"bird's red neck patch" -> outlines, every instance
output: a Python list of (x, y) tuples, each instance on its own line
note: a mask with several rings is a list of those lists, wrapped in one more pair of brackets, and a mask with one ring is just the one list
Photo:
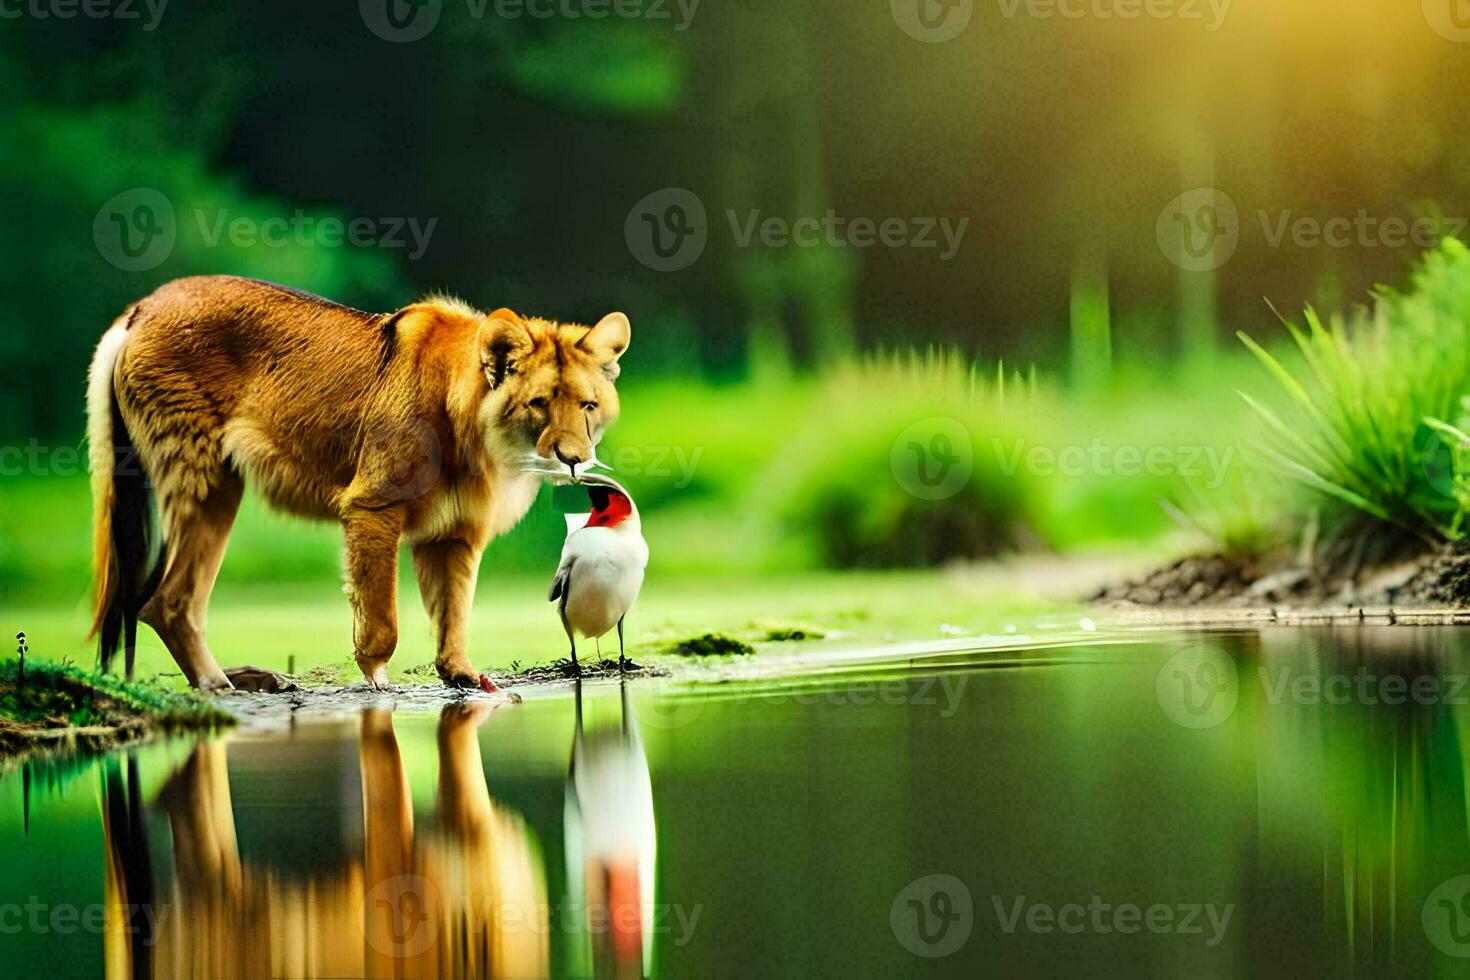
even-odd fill
[(593, 510), (585, 527), (614, 527), (632, 515), (632, 502), (626, 495), (616, 490), (606, 487), (596, 485), (588, 487), (593, 506)]

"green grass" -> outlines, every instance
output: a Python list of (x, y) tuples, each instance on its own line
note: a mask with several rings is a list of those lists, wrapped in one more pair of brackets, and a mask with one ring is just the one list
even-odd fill
[(23, 667), (19, 660), (0, 661), (0, 725), (7, 723), (44, 727), (110, 725), (142, 719), (165, 728), (210, 728), (230, 721), (204, 698), (155, 682), (127, 682), (116, 676), (82, 669), (73, 663), (28, 657)]
[(1275, 407), (1249, 394), (1245, 396), (1269, 430), (1257, 448), (1279, 471), (1345, 509), (1429, 539), (1456, 540), (1464, 536), (1466, 515), (1470, 508), (1470, 416), (1470, 249), (1451, 239), (1425, 259), (1405, 293), (1382, 288), (1372, 308), (1325, 321), (1310, 308), (1305, 315), (1305, 328), (1289, 324), (1301, 361), (1290, 368), (1247, 336), (1241, 337), (1274, 379), (1279, 396)]
[[(902, 639), (939, 639), (946, 623), (973, 633), (1001, 634), (1010, 626), (1049, 616), (1073, 622), (1077, 614), (1069, 603), (1043, 598), (1022, 585), (1006, 588), (958, 575), (912, 572), (710, 577), (666, 577), (652, 570), (639, 602), (628, 619), (629, 654), (657, 656), (679, 641), (708, 633), (723, 633), (768, 651), (811, 648), (800, 643), (769, 642), (770, 635), (791, 630), (792, 624), (823, 633), (829, 649), (878, 645)], [(213, 651), (224, 666), (254, 665), (279, 670), (325, 668), (345, 679), (358, 679), (351, 657), (351, 616), (346, 598), (330, 582), (283, 587), (222, 585), (211, 608), (207, 634)], [(492, 556), (482, 571), (470, 629), (472, 662), (501, 671), (547, 663), (567, 655), (566, 638), (540, 578), (496, 575)], [(3, 609), (4, 629), (27, 632), (33, 659), (95, 664), (95, 652), (85, 640), (86, 610), (81, 604), (28, 603)], [(423, 672), (408, 673), (433, 661), (433, 633), (413, 587), (406, 585), (399, 594), (399, 644), (390, 669), (395, 680), (424, 683)], [(171, 685), (183, 684), (166, 650), (147, 627), (139, 633), (138, 677), (164, 674)], [(580, 640), (579, 651), (590, 656), (595, 644)], [(615, 650), (616, 638), (601, 644), (605, 655)]]

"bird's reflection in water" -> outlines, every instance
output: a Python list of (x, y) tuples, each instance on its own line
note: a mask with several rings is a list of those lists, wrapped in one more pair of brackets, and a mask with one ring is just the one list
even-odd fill
[(575, 937), (569, 967), (575, 975), (640, 977), (652, 970), (654, 926), (654, 889), (657, 843), (649, 768), (625, 684), (621, 688), (617, 723), (586, 725), (580, 680), (576, 689), (576, 724), (565, 794), (565, 850), (571, 915), (581, 915), (580, 929), (571, 921), (564, 925)]
[[(108, 949), (107, 968), (110, 976), (485, 976), (540, 977), (549, 973), (545, 878), (525, 823), (490, 798), (476, 732), (494, 706), (471, 703), (447, 707), (438, 722), (438, 828), (430, 832), (415, 827), (410, 786), (388, 710), (371, 710), (362, 715), (359, 752), (364, 826), (362, 851), (331, 869), (302, 875), (240, 858), (223, 740), (200, 744), (159, 794), (173, 837), (172, 889), (148, 918), (153, 932), (142, 942), (115, 944)], [(107, 822), (107, 908), (111, 933), (132, 934), (125, 926), (154, 888), (139, 836)]]

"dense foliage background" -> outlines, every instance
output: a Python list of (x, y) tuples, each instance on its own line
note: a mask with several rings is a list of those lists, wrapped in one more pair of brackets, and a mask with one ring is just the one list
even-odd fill
[[(0, 278), (0, 443), (10, 448), (0, 522), (2, 589), (85, 588), (86, 489), (78, 467), (83, 375), (93, 342), (125, 305), (174, 276), (221, 271), (269, 278), (367, 309), (393, 309), (429, 291), (584, 322), (620, 307), (636, 324), (625, 372), (625, 416), (609, 447), (630, 450), (623, 471), (670, 540), (654, 559), (707, 568), (919, 565), (1019, 548), (1150, 540), (1171, 528), (1196, 494), (1188, 479), (1004, 467), (1004, 439), (1049, 447), (1236, 447), (1244, 408), (1231, 390), (1265, 378), (1231, 336), (1243, 329), (1274, 350), (1285, 334), (1266, 300), (1291, 317), (1311, 302), (1335, 311), (1365, 300), (1376, 282), (1402, 283), (1422, 251), (1463, 227), (1470, 170), (1460, 96), (1470, 81), (1470, 59), (1417, 8), (1367, 3), (1177, 4), (1161, 17), (1114, 17), (1104, 2), (1068, 18), (1025, 3), (966, 3), (968, 27), (936, 44), (905, 32), (902, 1), (766, 0), (624, 3), (636, 16), (586, 17), (597, 3), (523, 5), (469, 0), (378, 0), (220, 5), (175, 0), (64, 18), (48, 3), (24, 7), (0, 29), (0, 193), (6, 220)], [(888, 470), (894, 437), (934, 416), (963, 419), (978, 458), (967, 492), (937, 503), (906, 493)], [(286, 532), (249, 509), (230, 564), (279, 579), (337, 574), (331, 530)], [(671, 188), (689, 190), (703, 212), (704, 251), (669, 271), (631, 242), (647, 200), (662, 222)], [(805, 248), (760, 232), (766, 218), (829, 220), (903, 221), (897, 243), (854, 247), (848, 231)], [(1235, 213), (1230, 247), (1195, 265), (1170, 254), (1172, 220), (1212, 234)], [(509, 543), (498, 560), (539, 571), (560, 530), (549, 503), (531, 516), (524, 557)], [(138, 258), (119, 252), (119, 228), (150, 235), (157, 200), (167, 209), (165, 245)], [(932, 347), (951, 365), (929, 373), (898, 368)], [(1211, 199), (1175, 215), (1172, 202), (1203, 187)], [(1428, 216), (1416, 237), (1385, 229)], [(356, 244), (340, 239), (355, 220), (368, 231)], [(433, 25), (412, 41), (391, 25)], [(1212, 507), (1201, 525), (1234, 525)]]

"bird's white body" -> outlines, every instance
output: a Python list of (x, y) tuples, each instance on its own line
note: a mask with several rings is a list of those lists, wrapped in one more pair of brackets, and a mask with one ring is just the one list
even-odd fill
[(618, 482), (599, 474), (588, 474), (577, 481), (587, 486), (595, 509), (589, 514), (566, 515), (568, 534), (548, 598), (559, 603), (559, 612), (571, 646), (571, 662), (577, 671), (576, 636), (597, 639), (618, 627), (621, 666), (626, 662), (622, 652), (622, 620), (637, 599), (642, 585), (649, 555), (636, 506)]
[(567, 593), (562, 613), (566, 625), (585, 638), (599, 638), (612, 630), (634, 604), (640, 592), (648, 559), (648, 550), (636, 517), (630, 517), (613, 527), (580, 527), (570, 532), (563, 549), (558, 574), (567, 573)]

